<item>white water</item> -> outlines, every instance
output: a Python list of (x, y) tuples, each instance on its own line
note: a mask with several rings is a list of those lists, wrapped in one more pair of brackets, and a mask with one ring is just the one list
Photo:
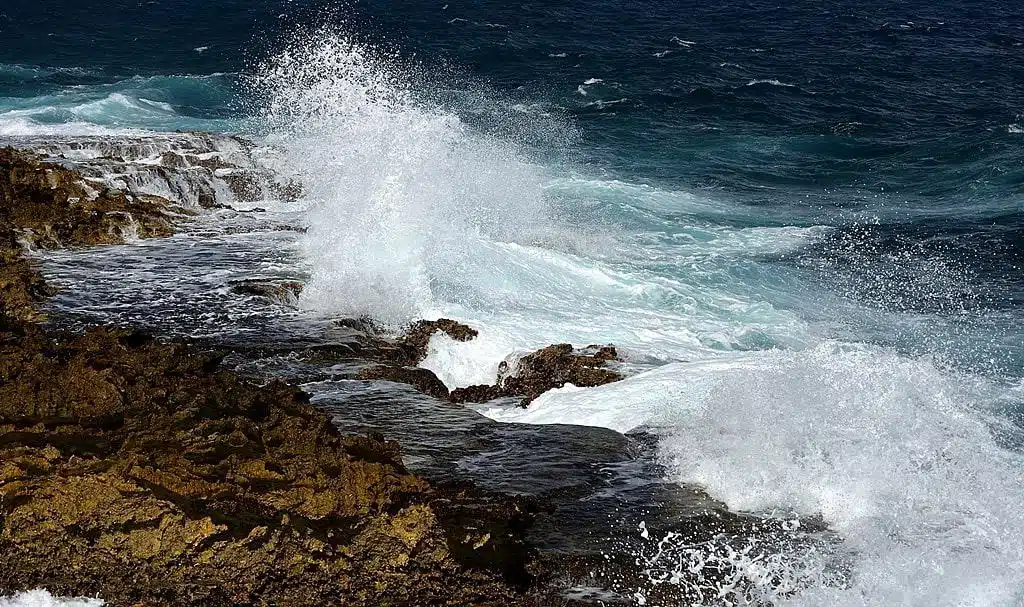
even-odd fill
[(29, 591), (10, 597), (0, 597), (0, 607), (101, 607), (105, 602), (99, 599), (81, 598), (59, 598), (44, 590)]
[[(824, 228), (727, 227), (713, 222), (740, 211), (683, 193), (581, 177), (573, 171), (533, 160), (515, 141), (480, 134), (451, 111), (412, 90), (398, 62), (341, 37), (327, 36), (298, 46), (264, 66), (258, 83), (268, 94), (266, 117), (294, 170), (301, 173), (314, 205), (304, 246), (313, 271), (301, 304), (322, 314), (367, 315), (397, 325), (419, 317), (453, 316), (480, 329), (480, 338), (464, 344), (436, 336), (425, 364), (451, 386), (491, 382), (499, 360), (554, 342), (616, 343), (639, 373), (618, 384), (583, 391), (570, 387), (543, 395), (527, 410), (480, 407), (488, 416), (512, 422), (594, 424), (624, 431), (644, 426), (661, 435), (661, 455), (673, 480), (700, 484), (735, 510), (823, 516), (850, 554), (850, 582), (840, 584), (816, 555), (796, 549), (759, 561), (752, 583), (764, 592), (738, 598), (801, 605), (1024, 605), (1024, 460), (993, 439), (993, 426), (1010, 434), (992, 410), (1021, 396), (988, 380), (946, 371), (927, 360), (909, 359), (882, 348), (831, 341), (823, 329), (768, 301), (799, 301), (796, 310), (825, 299), (752, 257), (799, 247), (822, 235)], [(696, 548), (676, 547), (667, 557), (682, 559)], [(764, 587), (779, 585), (801, 591), (787, 596)]]

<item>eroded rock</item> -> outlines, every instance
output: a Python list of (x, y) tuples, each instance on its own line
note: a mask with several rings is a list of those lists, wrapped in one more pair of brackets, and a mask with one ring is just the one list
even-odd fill
[(454, 340), (464, 342), (469, 341), (478, 336), (478, 331), (462, 323), (449, 319), (442, 318), (434, 321), (421, 320), (412, 324), (406, 329), (400, 342), (407, 351), (409, 358), (409, 363), (414, 365), (426, 358), (429, 342), (433, 335), (439, 331), (445, 333)]
[(461, 403), (472, 402), (485, 402), (499, 398), (516, 396), (522, 397), (521, 406), (525, 407), (544, 392), (570, 384), (580, 387), (592, 387), (614, 382), (623, 378), (617, 371), (605, 367), (606, 363), (619, 359), (615, 346), (591, 346), (575, 350), (571, 344), (555, 344), (522, 357), (512, 364), (503, 361), (499, 366), (496, 383), (492, 385), (476, 385), (451, 391), (450, 400)]
[(172, 232), (172, 224), (167, 214), (169, 201), (155, 197), (137, 197), (130, 199), (122, 193), (89, 183), (77, 172), (44, 162), (35, 154), (9, 148), (0, 148), (0, 278), (0, 316), (16, 322), (41, 320), (37, 305), (52, 294), (33, 263), (22, 255), (26, 247), (50, 248), (119, 243), (130, 237), (166, 236)]
[(162, 344), (139, 334), (98, 329), (69, 341), (51, 341), (29, 326), (24, 332), (0, 335), (0, 595), (42, 586), (64, 595), (99, 595), (114, 605), (254, 604), (468, 605), (509, 603), (530, 581), (526, 566), (532, 553), (521, 538), (531, 514), (528, 505), (512, 498), (483, 498), (467, 488), (439, 490), (404, 470), (396, 446), (377, 436), (346, 438), (294, 388), (279, 382), (254, 387), (217, 368), (218, 359), (178, 344)]
[(31, 245), (42, 248), (52, 248), (121, 243), (127, 238), (136, 237), (142, 238), (171, 235), (173, 228), (166, 212), (170, 201), (153, 196), (130, 198), (121, 192), (85, 181), (78, 172), (45, 162), (32, 153), (3, 147), (0, 151), (0, 221), (10, 229), (17, 229), (18, 238)]
[(542, 349), (521, 358), (512, 367), (503, 362), (499, 369), (497, 384), (506, 395), (521, 395), (525, 397), (522, 403), (524, 407), (544, 392), (570, 384), (580, 387), (592, 387), (606, 384), (622, 379), (622, 375), (604, 367), (606, 362), (617, 359), (617, 352), (613, 346), (591, 347), (581, 350), (576, 350), (569, 344), (556, 344)]

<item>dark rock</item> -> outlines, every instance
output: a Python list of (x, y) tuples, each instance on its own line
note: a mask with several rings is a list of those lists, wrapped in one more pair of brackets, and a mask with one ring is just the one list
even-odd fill
[[(190, 166), (187, 160), (180, 154), (171, 151), (167, 151), (160, 155), (160, 165), (171, 168), (186, 168)], [(125, 161), (122, 159), (117, 159), (122, 163)]]
[(520, 358), (513, 366), (503, 361), (499, 366), (496, 384), (491, 386), (477, 385), (452, 390), (448, 399), (456, 403), (485, 402), (504, 397), (519, 396), (524, 397), (520, 405), (525, 407), (542, 393), (569, 383), (579, 387), (594, 387), (623, 379), (621, 373), (603, 367), (607, 362), (617, 360), (618, 356), (615, 346), (589, 346), (581, 350), (576, 350), (569, 344), (555, 344)]
[(575, 351), (570, 344), (556, 344), (542, 349), (521, 358), (512, 370), (503, 362), (504, 368), (499, 367), (498, 384), (505, 394), (526, 396), (521, 405), (526, 406), (541, 394), (551, 389), (563, 387), (567, 382), (579, 387), (590, 387), (602, 385), (623, 379), (621, 374), (603, 367), (607, 361), (617, 359), (617, 353), (612, 345), (600, 348), (593, 354)]
[(507, 396), (499, 386), (495, 385), (473, 385), (468, 387), (458, 388), (451, 391), (449, 395), (449, 400), (454, 403), (482, 403), (486, 402)]
[(409, 353), (409, 364), (417, 364), (426, 358), (429, 341), (436, 332), (441, 331), (453, 339), (464, 342), (469, 341), (478, 336), (478, 331), (466, 325), (450, 319), (444, 318), (432, 321), (420, 320), (407, 327), (400, 341)]
[(164, 344), (140, 334), (99, 329), (68, 341), (52, 341), (28, 327), (22, 334), (0, 333), (0, 595), (41, 587), (66, 596), (99, 595), (113, 605), (271, 604), (462, 605), (514, 603), (531, 580), (526, 567), (533, 553), (521, 538), (531, 518), (531, 505), (518, 499), (482, 496), (468, 488), (437, 488), (405, 471), (396, 445), (377, 436), (343, 437), (326, 416), (313, 409), (302, 392), (280, 382), (255, 387), (216, 367), (216, 360), (178, 344)]
[(430, 396), (440, 399), (448, 399), (449, 391), (443, 382), (430, 370), (418, 367), (406, 367), (386, 365), (374, 365), (361, 369), (356, 379), (369, 380), (384, 380), (411, 385), (419, 391)]
[(272, 182), (270, 186), (272, 193), (281, 200), (287, 202), (293, 202), (299, 199), (303, 196), (304, 192), (302, 185), (296, 181), (291, 180), (283, 184), (276, 182)]
[(230, 190), (237, 200), (243, 202), (254, 202), (264, 199), (263, 180), (257, 175), (251, 172), (241, 171), (234, 171), (220, 176), (220, 178), (227, 183)]

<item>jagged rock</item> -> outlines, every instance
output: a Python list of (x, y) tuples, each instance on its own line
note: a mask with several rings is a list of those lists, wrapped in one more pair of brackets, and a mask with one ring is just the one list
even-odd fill
[(507, 604), (531, 582), (526, 566), (532, 553), (521, 538), (532, 506), (512, 498), (486, 498), (465, 487), (439, 489), (405, 472), (396, 446), (375, 435), (344, 439), (325, 415), (316, 411), (301, 392), (280, 382), (254, 387), (217, 368), (218, 359), (177, 344), (162, 344), (139, 334), (98, 329), (70, 341), (51, 341), (29, 326), (20, 333), (0, 333), (0, 595), (43, 586), (63, 595), (100, 595), (112, 605), (272, 604), (435, 605)]
[(409, 363), (414, 365), (419, 363), (426, 357), (429, 341), (436, 332), (441, 331), (453, 339), (464, 342), (469, 341), (478, 336), (478, 331), (466, 325), (450, 319), (444, 318), (432, 321), (421, 320), (411, 324), (405, 331), (400, 342), (409, 354)]
[(120, 192), (94, 187), (74, 171), (43, 162), (35, 154), (3, 147), (0, 151), (0, 282), (0, 317), (18, 321), (39, 321), (38, 304), (53, 292), (45, 283), (33, 263), (22, 256), (24, 246), (47, 248), (119, 243), (129, 236), (145, 237), (170, 235), (173, 226), (166, 213), (169, 202), (155, 197), (139, 197), (131, 200)]
[(293, 202), (301, 198), (304, 194), (304, 190), (301, 184), (293, 180), (289, 180), (284, 184), (275, 181), (270, 184), (271, 191), (281, 200), (287, 202)]
[(447, 399), (449, 395), (448, 387), (430, 370), (418, 367), (407, 367), (387, 365), (373, 365), (361, 369), (356, 379), (369, 380), (384, 380), (411, 385), (419, 391), (430, 396), (440, 399)]
[(34, 265), (21, 256), (21, 247), (15, 239), (13, 230), (5, 227), (0, 220), (0, 323), (6, 317), (19, 321), (35, 321), (41, 319), (37, 306), (47, 297), (53, 295), (53, 290), (47, 285)]
[(78, 172), (41, 161), (35, 154), (4, 147), (0, 152), (0, 222), (18, 230), (18, 237), (34, 246), (48, 248), (120, 243), (128, 236), (143, 237), (166, 236), (172, 234), (172, 225), (166, 212), (170, 201), (151, 196), (130, 199), (121, 192), (86, 182)]
[(621, 373), (603, 367), (609, 361), (618, 360), (618, 355), (614, 346), (591, 346), (577, 351), (569, 344), (556, 344), (522, 357), (512, 365), (503, 361), (499, 366), (495, 385), (476, 385), (451, 391), (449, 398), (452, 402), (462, 403), (471, 402), (485, 402), (503, 397), (522, 396), (521, 406), (525, 407), (544, 392), (570, 383), (579, 387), (594, 387), (623, 379)]
[(262, 200), (264, 196), (262, 180), (260, 176), (251, 172), (233, 170), (220, 175), (220, 178), (226, 182), (230, 190), (237, 200), (243, 202), (253, 202)]
[(513, 368), (504, 363), (499, 367), (498, 384), (504, 393), (511, 395), (521, 395), (525, 397), (522, 403), (524, 407), (544, 392), (554, 388), (559, 388), (569, 383), (579, 387), (594, 387), (623, 379), (621, 374), (603, 367), (606, 362), (617, 358), (617, 353), (613, 346), (605, 346), (592, 353), (587, 349), (578, 352), (569, 344), (556, 344), (522, 357)]
[(457, 388), (451, 391), (449, 395), (449, 400), (454, 403), (483, 403), (507, 396), (502, 389), (502, 388), (496, 385), (472, 385), (467, 387)]

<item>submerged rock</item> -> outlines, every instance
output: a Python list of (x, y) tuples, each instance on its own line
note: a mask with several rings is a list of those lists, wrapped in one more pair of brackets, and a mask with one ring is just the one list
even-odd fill
[(248, 280), (241, 282), (237, 282), (231, 285), (230, 289), (231, 293), (265, 298), (284, 305), (295, 305), (304, 287), (303, 283), (295, 281), (284, 281), (280, 282)]
[(179, 344), (162, 344), (140, 334), (97, 329), (67, 342), (51, 341), (29, 326), (23, 332), (0, 335), (0, 595), (44, 586), (63, 595), (99, 595), (112, 604), (269, 604), (461, 605), (509, 603), (532, 581), (526, 567), (532, 554), (521, 536), (530, 519), (529, 505), (511, 498), (483, 498), (467, 488), (439, 489), (405, 471), (396, 445), (376, 436), (344, 438), (327, 417), (313, 408), (303, 393), (285, 384), (249, 385), (217, 367), (219, 360)]
[(364, 368), (357, 374), (357, 379), (368, 380), (383, 380), (406, 384), (411, 386), (423, 393), (439, 399), (447, 399), (449, 395), (448, 387), (430, 370), (418, 367), (407, 367), (387, 365), (373, 365)]

